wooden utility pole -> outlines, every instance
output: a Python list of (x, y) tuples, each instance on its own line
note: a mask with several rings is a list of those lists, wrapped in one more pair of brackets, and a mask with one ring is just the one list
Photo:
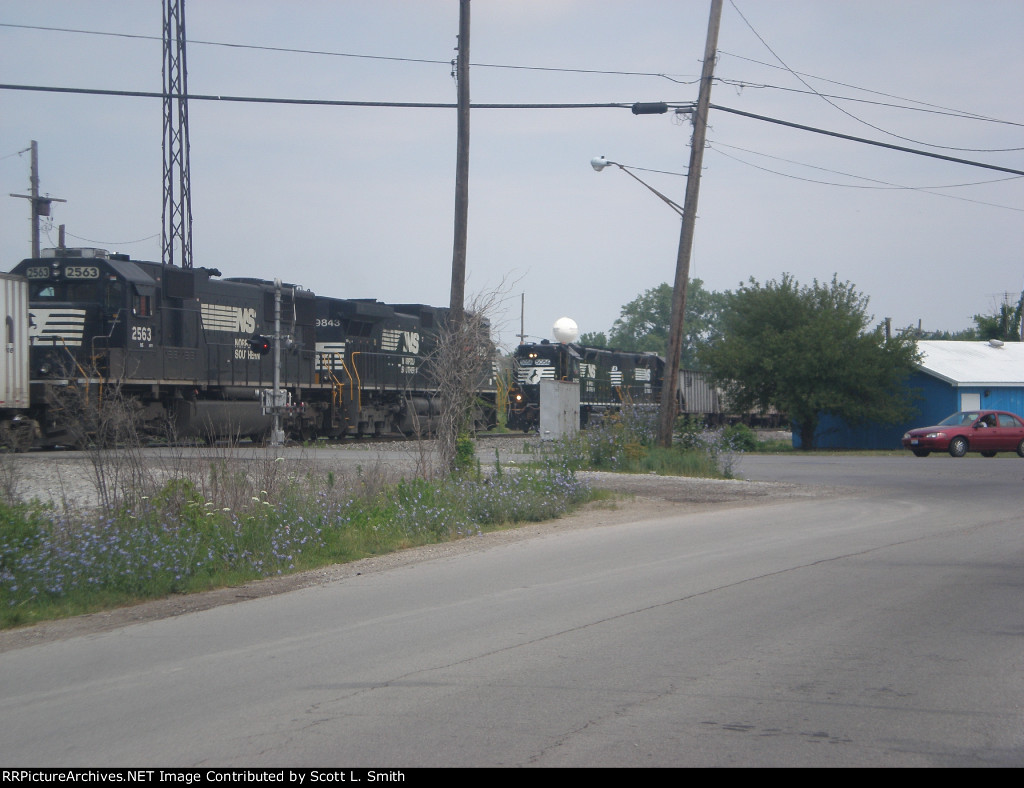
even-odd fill
[(680, 363), (688, 282), (707, 123), (722, 7), (722, 0), (712, 0), (697, 106), (694, 115), (694, 123), (680, 240), (678, 249), (665, 373), (663, 384), (658, 440), (666, 448), (672, 446), (674, 423), (676, 418)]
[(524, 344), (526, 339), (525, 330), (525, 293), (521, 293), (521, 298), (520, 333), (519, 335), (520, 345)]
[(464, 308), (466, 259), (468, 225), (468, 186), (470, 118), (469, 62), (470, 56), (470, 0), (460, 0), (459, 30), (455, 76), (457, 83), (457, 150), (453, 255), (450, 306), (453, 325), (461, 325)]
[(40, 254), (40, 216), (50, 216), (50, 203), (55, 202), (66, 202), (61, 198), (39, 197), (38, 146), (36, 140), (31, 140), (29, 149), (30, 153), (30, 195), (11, 194), (10, 196), (28, 199), (31, 204), (31, 258), (38, 258)]

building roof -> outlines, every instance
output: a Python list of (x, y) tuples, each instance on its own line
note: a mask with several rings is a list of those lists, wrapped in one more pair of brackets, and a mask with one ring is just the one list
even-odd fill
[(1024, 386), (1024, 342), (1007, 342), (1000, 345), (988, 342), (964, 341), (919, 341), (917, 345), (922, 357), (919, 368), (926, 373), (943, 380), (957, 387), (968, 386)]

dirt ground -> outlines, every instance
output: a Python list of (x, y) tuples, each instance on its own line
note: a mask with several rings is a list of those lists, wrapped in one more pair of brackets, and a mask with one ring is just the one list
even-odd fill
[(63, 639), (109, 631), (133, 624), (165, 618), (334, 582), (352, 576), (382, 571), (393, 567), (490, 549), (495, 546), (567, 529), (593, 528), (724, 507), (747, 507), (787, 499), (828, 495), (832, 491), (789, 484), (587, 472), (578, 475), (596, 487), (613, 491), (619, 496), (615, 500), (593, 503), (570, 515), (549, 522), (529, 524), (440, 544), (425, 546), (286, 576), (269, 578), (237, 586), (196, 594), (175, 596), (117, 609), (0, 632), (0, 652)]

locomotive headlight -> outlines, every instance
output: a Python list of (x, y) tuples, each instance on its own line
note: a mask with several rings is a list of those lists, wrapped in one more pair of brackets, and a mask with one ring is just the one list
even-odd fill
[(522, 394), (518, 393), (515, 396), (515, 400), (518, 402), (522, 400)]
[(44, 363), (39, 366), (38, 370), (41, 377), (42, 376), (48, 376), (51, 371), (51, 367), (49, 363)]

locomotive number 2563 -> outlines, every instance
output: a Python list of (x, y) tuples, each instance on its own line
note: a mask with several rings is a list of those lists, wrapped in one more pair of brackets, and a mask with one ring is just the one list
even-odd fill
[(141, 342), (152, 342), (153, 336), (153, 332), (152, 327), (146, 326), (132, 326), (131, 337), (133, 341)]
[(66, 266), (64, 270), (65, 279), (95, 279), (99, 278), (100, 272), (98, 267), (92, 266)]

